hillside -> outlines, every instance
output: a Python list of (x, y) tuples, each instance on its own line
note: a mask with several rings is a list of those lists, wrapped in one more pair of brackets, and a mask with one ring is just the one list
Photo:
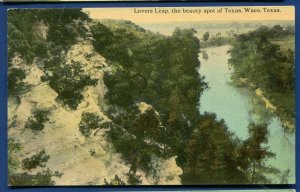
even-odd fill
[[(95, 51), (91, 42), (92, 38), (76, 37), (76, 40), (65, 53), (61, 52), (61, 58), (65, 61), (65, 65), (73, 66), (79, 62), (81, 66), (81, 73), (88, 74), (90, 78), (97, 79), (97, 84), (86, 86), (81, 90), (82, 98), (75, 110), (58, 100), (58, 93), (49, 85), (49, 81), (42, 81), (43, 77), (50, 71), (45, 70), (47, 65), (47, 60), (41, 65), (41, 60), (46, 58), (33, 57), (33, 63), (29, 66), (19, 53), (11, 59), (10, 69), (20, 68), (25, 69), (26, 76), (22, 81), (26, 87), (25, 91), (17, 92), (9, 95), (8, 120), (9, 127), (8, 131), (9, 139), (16, 141), (21, 145), (21, 149), (16, 153), (17, 159), (20, 163), (23, 159), (34, 156), (38, 151), (45, 150), (50, 157), (46, 163), (46, 167), (29, 170), (29, 174), (36, 174), (46, 168), (55, 171), (62, 173), (61, 177), (51, 177), (56, 185), (104, 185), (105, 181), (114, 181), (116, 175), (122, 180), (127, 183), (130, 166), (121, 158), (121, 154), (117, 153), (107, 137), (107, 129), (102, 128), (111, 122), (102, 110), (106, 108), (107, 104), (104, 98), (107, 89), (103, 81), (103, 76), (105, 72), (111, 70), (102, 56)], [(180, 179), (181, 169), (177, 166), (174, 158), (163, 160), (158, 158), (153, 160), (153, 165), (155, 169), (160, 170), (155, 178), (150, 175), (146, 175), (142, 170), (138, 170), (136, 174), (140, 176), (141, 184), (180, 184)], [(97, 114), (101, 120), (101, 124), (93, 130), (89, 137), (85, 137), (80, 131), (79, 127), (82, 116), (86, 112)], [(32, 130), (25, 128), (28, 121), (34, 111), (47, 111), (48, 114), (47, 119), (42, 130)], [(40, 35), (41, 42), (49, 43), (47, 37), (48, 37), (49, 25), (39, 22), (38, 27), (31, 26), (35, 32)], [(18, 182), (16, 174), (27, 170), (19, 166), (12, 174), (10, 185), (31, 185), (31, 183)], [(85, 27), (86, 33), (89, 34), (89, 28), (86, 22)], [(51, 183), (36, 183), (39, 185), (49, 184)], [(54, 57), (51, 53), (49, 58)]]

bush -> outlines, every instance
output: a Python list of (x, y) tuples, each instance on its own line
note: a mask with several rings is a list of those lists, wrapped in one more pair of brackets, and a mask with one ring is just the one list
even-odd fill
[(19, 90), (25, 86), (23, 85), (25, 85), (23, 81), (26, 77), (26, 75), (25, 71), (19, 68), (10, 68), (8, 72), (8, 92), (10, 93), (15, 92)]
[(80, 132), (85, 136), (90, 136), (91, 132), (91, 129), (95, 129), (100, 127), (101, 123), (101, 122), (103, 119), (99, 117), (100, 116), (95, 113), (85, 112), (83, 112), (81, 118), (81, 120), (79, 126)]
[(45, 162), (46, 163), (50, 157), (51, 156), (47, 155), (45, 150), (40, 151), (38, 154), (31, 156), (33, 157), (23, 159), (22, 161), (22, 165), (23, 169), (29, 170), (39, 167), (44, 167), (46, 166)]
[(104, 121), (106, 122), (102, 122), (100, 125), (101, 128), (106, 129), (110, 128), (114, 126), (112, 122), (110, 121)]
[(39, 131), (44, 129), (44, 123), (50, 119), (47, 117), (49, 113), (49, 111), (45, 110), (36, 110), (38, 111), (34, 111), (32, 116), (29, 117), (25, 125), (25, 128), (28, 128), (34, 131)]
[(37, 174), (30, 174), (26, 172), (20, 173), (15, 173), (9, 176), (9, 184), (12, 186), (38, 186), (53, 185), (55, 184), (53, 180), (51, 179), (53, 176), (58, 177), (60, 178), (62, 175), (63, 174), (56, 171), (53, 173), (51, 170), (47, 169), (48, 170), (43, 170), (40, 172), (35, 173)]
[[(72, 109), (76, 109), (78, 105), (81, 101), (83, 98), (82, 92), (85, 87), (95, 85), (97, 81), (96, 79), (92, 79), (89, 75), (85, 73), (80, 62), (72, 62), (72, 64), (66, 64), (62, 63), (54, 64), (49, 65), (51, 66), (55, 65), (55, 68), (51, 68), (51, 73), (49, 73), (49, 77), (48, 78), (50, 87), (55, 90), (58, 94), (58, 95), (57, 99), (61, 100), (64, 104), (69, 106)], [(56, 61), (59, 62), (63, 62), (61, 61)]]
[(18, 153), (21, 149), (21, 145), (17, 140), (10, 138), (8, 140), (8, 170), (9, 174), (15, 171), (19, 166), (19, 162), (17, 156), (17, 151)]
[(141, 175), (137, 175), (133, 173), (129, 173), (127, 174), (128, 178), (127, 182), (131, 185), (137, 185), (142, 183), (142, 180), (140, 179)]
[[(8, 179), (9, 185), (14, 186), (38, 186), (53, 185), (55, 184), (53, 180), (52, 179), (53, 175), (55, 177), (61, 177), (63, 173), (57, 172), (59, 171), (52, 172), (52, 171), (48, 169), (40, 171), (34, 174), (29, 173), (25, 172), (17, 173), (16, 171), (19, 167), (20, 162), (19, 161), (17, 157), (17, 152), (20, 151), (21, 147), (20, 142), (19, 144), (17, 140), (10, 138), (9, 137), (8, 144), (8, 166), (9, 170), (8, 175)], [(45, 167), (45, 163), (47, 162), (50, 157), (46, 153), (44, 149), (37, 154), (32, 156), (33, 157), (23, 159), (22, 164), (22, 168), (30, 171), (32, 169), (39, 167)]]
[(115, 178), (109, 182), (105, 179), (104, 180), (105, 185), (125, 185), (125, 182), (122, 180), (120, 180), (122, 179), (117, 176), (119, 175), (115, 175)]

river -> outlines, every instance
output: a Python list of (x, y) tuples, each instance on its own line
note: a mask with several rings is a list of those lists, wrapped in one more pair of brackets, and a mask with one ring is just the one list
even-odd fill
[[(200, 113), (206, 112), (204, 111), (215, 113), (219, 119), (224, 119), (230, 130), (236, 134), (239, 138), (244, 139), (248, 137), (247, 125), (251, 122), (264, 123), (268, 123), (269, 137), (268, 145), (271, 151), (276, 154), (276, 158), (267, 160), (267, 164), (271, 165), (282, 171), (291, 170), (285, 181), (290, 184), (295, 183), (295, 133), (286, 133), (283, 128), (279, 119), (273, 114), (267, 110), (255, 93), (247, 88), (240, 88), (230, 85), (232, 69), (229, 68), (228, 63), (230, 56), (227, 52), (231, 47), (228, 45), (218, 47), (212, 47), (201, 50), (205, 52), (204, 54), (199, 54), (199, 58), (201, 65), (199, 69), (199, 73), (204, 76), (209, 85), (209, 90), (205, 91), (202, 96), (200, 102)], [(282, 182), (280, 178), (276, 177), (272, 177), (272, 183), (278, 183)]]

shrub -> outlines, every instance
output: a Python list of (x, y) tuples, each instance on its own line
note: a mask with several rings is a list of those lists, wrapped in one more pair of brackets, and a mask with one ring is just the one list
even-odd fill
[(17, 156), (17, 151), (18, 153), (21, 149), (21, 145), (17, 140), (10, 138), (8, 140), (8, 170), (9, 174), (15, 171), (19, 166), (19, 162)]
[(80, 132), (85, 136), (90, 136), (91, 132), (91, 129), (95, 129), (99, 127), (100, 127), (101, 124), (100, 124), (103, 119), (99, 117), (100, 116), (95, 113), (87, 112), (83, 112), (81, 118), (81, 120), (79, 126)]
[(113, 179), (109, 182), (105, 179), (104, 180), (105, 185), (125, 185), (125, 182), (122, 180), (120, 180), (122, 179), (117, 176), (119, 175), (115, 175), (115, 178)]
[(106, 129), (110, 128), (114, 126), (112, 122), (110, 121), (104, 121), (106, 122), (102, 122), (100, 125), (100, 127)]
[(128, 178), (127, 182), (131, 185), (137, 185), (142, 183), (142, 180), (140, 179), (141, 175), (137, 175), (133, 173), (129, 173), (127, 174)]
[(80, 62), (72, 62), (72, 64), (66, 64), (62, 63), (54, 64), (49, 65), (51, 66), (55, 65), (55, 68), (51, 69), (51, 73), (49, 73), (49, 77), (48, 78), (50, 87), (55, 90), (58, 94), (57, 98), (72, 109), (76, 109), (78, 105), (81, 101), (83, 98), (82, 92), (85, 87), (94, 85), (98, 82), (97, 81), (96, 79), (92, 79), (89, 75), (85, 73)]
[(30, 174), (26, 172), (20, 173), (15, 173), (9, 176), (9, 184), (13, 186), (38, 186), (53, 185), (55, 184), (53, 180), (52, 179), (53, 176), (58, 177), (60, 178), (62, 175), (63, 174), (57, 171), (54, 172), (54, 174), (51, 170), (47, 169), (48, 170), (43, 170), (40, 172), (35, 173), (37, 174)]
[(47, 155), (45, 150), (40, 151), (38, 154), (33, 155), (32, 157), (23, 159), (22, 161), (22, 165), (23, 169), (29, 170), (39, 167), (44, 167), (46, 166), (45, 162), (46, 163), (50, 157), (51, 156)]
[(19, 68), (10, 68), (8, 72), (8, 92), (11, 93), (19, 90), (25, 86), (23, 85), (25, 85), (23, 81), (26, 77), (26, 75), (25, 71)]
[(44, 123), (50, 119), (47, 117), (49, 113), (49, 111), (45, 110), (36, 110), (38, 111), (34, 111), (32, 116), (29, 117), (25, 125), (25, 128), (28, 128), (34, 131), (39, 131), (44, 129)]

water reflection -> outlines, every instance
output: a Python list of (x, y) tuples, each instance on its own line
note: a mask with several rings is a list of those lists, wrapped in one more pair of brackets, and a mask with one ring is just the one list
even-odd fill
[(269, 110), (268, 110), (264, 107), (264, 103), (263, 102), (260, 98), (253, 94), (249, 94), (249, 100), (250, 104), (249, 115), (255, 123), (260, 124), (267, 124), (269, 125), (272, 120), (273, 116), (274, 118), (274, 113), (273, 113)]

